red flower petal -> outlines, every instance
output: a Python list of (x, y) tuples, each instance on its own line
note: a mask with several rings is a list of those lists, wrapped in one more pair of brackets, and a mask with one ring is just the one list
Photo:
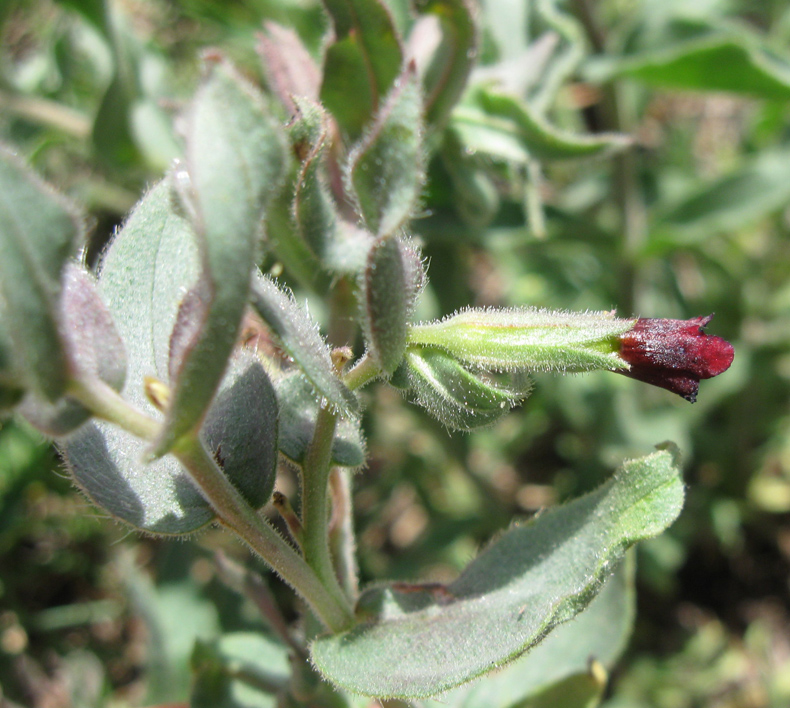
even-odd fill
[(630, 364), (630, 370), (619, 373), (674, 392), (692, 402), (696, 400), (700, 380), (716, 376), (727, 370), (733, 361), (734, 353), (732, 345), (722, 338), (705, 334), (704, 330), (713, 315), (685, 320), (639, 318), (633, 329), (621, 336), (620, 356)]

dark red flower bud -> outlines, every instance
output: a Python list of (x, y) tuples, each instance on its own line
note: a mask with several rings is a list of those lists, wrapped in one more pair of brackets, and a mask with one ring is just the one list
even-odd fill
[(693, 403), (696, 399), (700, 380), (716, 376), (727, 370), (733, 361), (734, 353), (732, 345), (722, 338), (705, 334), (704, 330), (714, 315), (686, 320), (639, 318), (632, 329), (620, 336), (621, 345), (619, 355), (630, 364), (630, 369), (617, 372), (630, 377), (672, 391)]

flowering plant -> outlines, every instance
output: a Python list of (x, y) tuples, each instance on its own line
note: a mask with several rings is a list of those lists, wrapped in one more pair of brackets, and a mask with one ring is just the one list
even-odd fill
[[(409, 228), (427, 181), (429, 160), (441, 149), (451, 164), (471, 122), (493, 131), (496, 117), (521, 127), (535, 154), (584, 156), (622, 149), (629, 141), (619, 134), (577, 139), (552, 131), (516, 100), (481, 83), (465, 94), (478, 46), (478, 15), (466, 0), (429, 0), (418, 7), (438, 32), (436, 53), (420, 63), (408, 56), (391, 16), (377, 0), (354, 0), (355, 14), (335, 2), (325, 3), (333, 25), (321, 72), (293, 33), (270, 25), (260, 42), (271, 95), (264, 93), (219, 52), (206, 53), (203, 78), (179, 120), (184, 148), (165, 176), (141, 198), (92, 271), (80, 256), (85, 224), (78, 208), (29, 170), (10, 148), (0, 151), (0, 291), (0, 402), (55, 440), (72, 478), (90, 500), (111, 516), (146, 534), (186, 536), (217, 522), (248, 544), (303, 600), (305, 621), (295, 630), (272, 603), (260, 603), (274, 631), (255, 638), (242, 654), (290, 657), (291, 667), (267, 682), (233, 669), (233, 637), (220, 647), (199, 647), (195, 655), (196, 703), (215, 695), (227, 700), (241, 684), (262, 706), (275, 693), (283, 705), (351, 705), (357, 695), (418, 701), (454, 689), (462, 705), (467, 682), (517, 659), (516, 671), (541, 660), (536, 646), (584, 635), (586, 656), (568, 658), (559, 673), (524, 687), (516, 703), (550, 691), (579, 690), (587, 706), (602, 695), (606, 672), (628, 632), (627, 620), (610, 641), (584, 628), (628, 601), (627, 548), (664, 530), (679, 515), (684, 495), (676, 449), (670, 445), (626, 463), (600, 488), (506, 531), (449, 583), (391, 583), (359, 588), (351, 510), (351, 473), (366, 466), (362, 389), (375, 381), (389, 382), (449, 429), (467, 431), (494, 424), (530, 394), (530, 373), (614, 371), (695, 399), (700, 381), (725, 372), (734, 357), (729, 343), (703, 332), (711, 317), (686, 320), (617, 318), (612, 312), (572, 312), (530, 308), (469, 308), (437, 321), (416, 322), (428, 283), (427, 266)], [(258, 268), (265, 250), (289, 272), (315, 272), (326, 281), (324, 330), (285, 284)], [(275, 482), (284, 463), (299, 472), (299, 510)], [(221, 559), (221, 571), (250, 596), (246, 572)], [(348, 95), (361, 66), (366, 69), (359, 96)], [(271, 500), (276, 517), (260, 513)]]

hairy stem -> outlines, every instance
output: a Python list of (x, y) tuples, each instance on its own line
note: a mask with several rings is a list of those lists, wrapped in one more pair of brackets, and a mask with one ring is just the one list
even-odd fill
[[(326, 581), (250, 506), (221, 470), (198, 438), (195, 436), (181, 439), (172, 452), (189, 472), (193, 482), (212, 507), (222, 523), (236, 533), (306, 600), (316, 614), (331, 631), (337, 632), (347, 628), (353, 621), (352, 609), (348, 600), (339, 589), (337, 581), (331, 573)], [(132, 406), (109, 386), (97, 379), (72, 381), (68, 393), (91, 410), (95, 415), (116, 425), (144, 440), (155, 440), (161, 425)]]
[(215, 461), (197, 438), (181, 439), (174, 450), (176, 457), (189, 471), (193, 481), (213, 507), (222, 523), (236, 533), (306, 600), (315, 613), (330, 630), (337, 632), (349, 627), (353, 620), (350, 603), (280, 536), (245, 500), (220, 469)]
[(367, 352), (343, 377), (343, 381), (350, 390), (355, 390), (363, 386), (382, 374), (381, 368)]
[(325, 586), (334, 595), (348, 601), (340, 585), (335, 571), (329, 544), (329, 477), (331, 470), (331, 460), (332, 446), (337, 423), (337, 414), (326, 408), (321, 408), (318, 414), (314, 434), (306, 455), (303, 467), (302, 532), (302, 548), (306, 562), (315, 572)]

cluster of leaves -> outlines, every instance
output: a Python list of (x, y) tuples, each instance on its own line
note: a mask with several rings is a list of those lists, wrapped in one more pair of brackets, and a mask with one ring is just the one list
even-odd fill
[[(161, 105), (162, 87), (140, 80), (152, 49), (128, 42), (136, 33), (86, 4), (74, 3), (93, 33), (128, 37), (113, 47), (113, 69), (90, 133), (107, 174), (124, 167), (119, 185), (134, 188), (128, 174), (182, 162), (143, 198), (102, 257), (98, 277), (69, 264), (81, 237), (81, 218), (12, 157), (3, 160), (7, 221), (27, 229), (2, 244), (4, 317), (9, 335), (0, 366), (4, 405), (21, 404), (27, 419), (54, 436), (69, 434), (61, 445), (75, 479), (89, 497), (116, 517), (150, 533), (183, 534), (214, 520), (218, 508), (189, 480), (190, 450), (183, 442), (193, 431), (252, 509), (270, 499), (279, 455), (308, 470), (323, 412), (340, 415), (329, 455), (336, 466), (358, 467), (367, 459), (354, 388), (371, 375), (391, 377), (447, 427), (469, 429), (498, 420), (530, 391), (529, 383), (453, 347), (445, 335), (439, 348), (429, 337), (443, 323), (411, 328), (413, 316), (433, 317), (470, 304), (540, 304), (586, 310), (611, 306), (680, 316), (714, 308), (734, 335), (743, 309), (756, 317), (759, 291), (729, 304), (722, 298), (755, 259), (745, 260), (751, 225), (787, 202), (782, 143), (768, 127), (758, 155), (718, 179), (691, 184), (667, 168), (659, 183), (647, 186), (623, 130), (621, 76), (648, 85), (740, 92), (777, 102), (787, 99), (783, 69), (763, 38), (737, 25), (646, 3), (616, 35), (623, 48), (587, 57), (579, 21), (552, 2), (525, 3), (522, 17), (492, 5), (484, 16), (485, 42), (479, 40), (479, 13), (465, 2), (421, 2), (412, 17), (399, 5), (325, 3), (332, 29), (319, 62), (291, 29), (269, 22), (258, 41), (269, 98), (215, 52), (182, 120), (183, 150)], [(350, 692), (415, 697), (450, 688), (514, 657), (587, 604), (628, 544), (659, 531), (678, 513), (679, 482), (668, 451), (630, 465), (607, 486), (504, 536), (450, 585), (391, 584), (362, 593), (353, 629), (313, 641), (311, 658), (323, 673)], [(731, 450), (714, 451), (699, 430), (716, 397), (689, 414), (644, 403), (619, 382), (545, 381), (534, 412), (447, 449), (464, 464), (482, 452), (493, 470), (545, 431), (548, 413), (564, 423), (566, 444), (556, 448), (588, 487), (607, 465), (670, 436), (720, 467)], [(609, 667), (621, 652), (631, 619), (612, 615), (632, 598), (622, 569), (589, 610), (498, 676), (446, 695), (452, 705), (593, 704), (602, 695), (601, 673), (586, 666), (589, 655)], [(277, 692), (317, 696), (316, 686), (296, 690), (285, 646), (266, 636), (230, 635), (196, 650), (196, 702), (269, 705)], [(310, 293), (335, 345), (356, 343), (348, 322), (357, 321), (371, 363), (339, 377), (339, 365), (313, 321), (286, 288), (252, 268), (255, 262), (281, 267), (291, 286)], [(100, 402), (84, 382), (98, 380), (158, 423), (129, 432), (104, 421), (84, 421)], [(564, 89), (571, 76), (602, 84), (603, 102), (587, 116), (605, 131), (589, 134)], [(615, 154), (616, 194), (622, 197), (623, 220), (612, 225), (607, 160), (565, 167), (564, 160)], [(398, 476), (423, 491), (437, 462), (422, 452), (407, 458)], [(260, 358), (237, 348), (239, 324), (253, 311)], [(412, 549), (412, 556), (443, 559), (440, 524)], [(502, 280), (493, 295), (472, 284), (483, 262)], [(373, 437), (373, 460), (389, 455), (401, 442)], [(496, 528), (471, 506), (479, 539)], [(753, 365), (748, 356), (739, 376), (720, 395), (738, 390)], [(743, 233), (712, 244), (702, 236), (744, 227)], [(432, 262), (427, 285), (415, 234)], [(415, 562), (393, 572), (408, 578), (425, 571)], [(372, 571), (375, 550), (362, 546), (363, 570)], [(560, 544), (561, 532), (576, 523), (580, 533)], [(12, 253), (22, 242), (33, 245), (27, 258)], [(424, 504), (442, 516), (441, 506), (422, 493)], [(782, 309), (781, 294), (772, 293), (769, 307)], [(711, 72), (725, 60), (738, 70)], [(756, 419), (747, 440), (762, 434)], [(633, 102), (644, 111), (645, 92)]]

